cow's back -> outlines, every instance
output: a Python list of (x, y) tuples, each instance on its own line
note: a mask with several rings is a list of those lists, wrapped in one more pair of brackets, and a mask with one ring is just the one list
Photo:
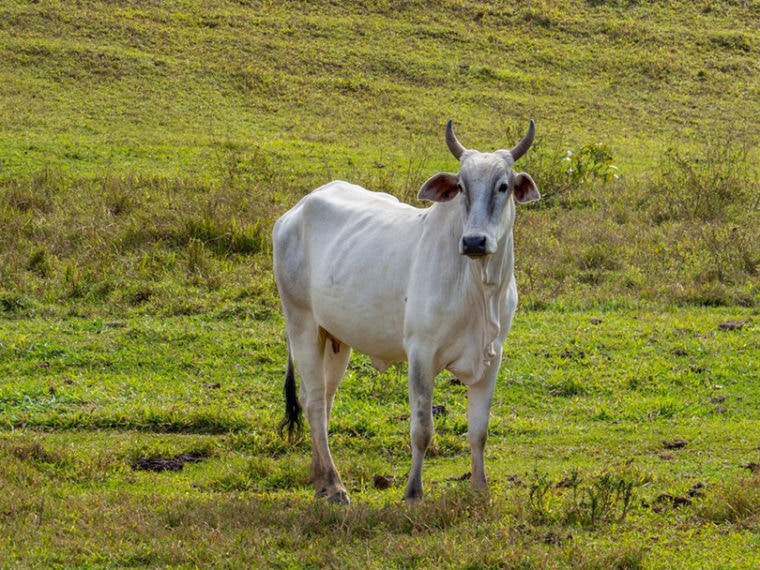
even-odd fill
[(334, 337), (366, 354), (387, 362), (403, 359), (403, 327), (406, 290), (412, 258), (421, 229), (419, 219), (426, 212), (401, 203), (392, 196), (368, 191), (360, 187), (339, 181), (319, 188), (305, 197), (276, 223), (274, 230), (274, 272), (287, 317), (290, 305), (309, 311), (317, 323)]

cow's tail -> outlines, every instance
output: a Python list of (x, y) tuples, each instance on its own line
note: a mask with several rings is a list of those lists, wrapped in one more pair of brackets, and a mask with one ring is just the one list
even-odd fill
[(279, 431), (282, 436), (287, 432), (288, 439), (293, 439), (301, 430), (303, 422), (302, 410), (298, 398), (295, 373), (290, 347), (288, 342), (288, 355), (286, 376), (284, 385), (285, 405), (285, 416), (279, 425)]

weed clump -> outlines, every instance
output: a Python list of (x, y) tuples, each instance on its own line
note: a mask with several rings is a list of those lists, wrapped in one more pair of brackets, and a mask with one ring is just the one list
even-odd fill
[(633, 506), (636, 495), (636, 489), (645, 483), (647, 478), (638, 473), (628, 472), (606, 472), (593, 477), (584, 479), (577, 470), (557, 482), (553, 480), (546, 474), (536, 471), (528, 489), (527, 511), (531, 519), (538, 524), (558, 524), (588, 528), (594, 528), (601, 524), (606, 524), (623, 521)]
[(651, 215), (655, 223), (674, 220), (705, 223), (730, 220), (736, 214), (756, 206), (760, 195), (755, 196), (757, 177), (753, 172), (750, 161), (750, 140), (734, 141), (728, 134), (725, 139), (716, 136), (709, 138), (698, 150), (691, 152), (676, 148), (669, 148), (664, 152), (651, 197)]
[(756, 530), (760, 522), (760, 476), (756, 475), (750, 478), (745, 478), (712, 490), (711, 494), (697, 506), (697, 516), (702, 520), (715, 525), (730, 525), (741, 529)]

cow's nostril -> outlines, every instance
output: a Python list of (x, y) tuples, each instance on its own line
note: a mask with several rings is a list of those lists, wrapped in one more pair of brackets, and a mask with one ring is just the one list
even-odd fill
[(462, 239), (462, 253), (471, 256), (478, 256), (486, 254), (486, 237), (481, 235), (476, 235), (474, 236), (464, 236)]

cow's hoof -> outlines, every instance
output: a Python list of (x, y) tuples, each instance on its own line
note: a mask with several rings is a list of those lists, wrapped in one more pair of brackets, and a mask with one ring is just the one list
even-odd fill
[(413, 494), (405, 493), (404, 500), (407, 506), (412, 507), (419, 505), (423, 502), (423, 497), (422, 493)]
[(404, 493), (404, 500), (408, 506), (412, 506), (420, 504), (423, 500), (423, 490), (421, 484), (415, 484), (412, 482), (408, 483)]
[(340, 490), (331, 495), (327, 499), (328, 503), (341, 504), (348, 506), (350, 506), (351, 502), (346, 491)]

